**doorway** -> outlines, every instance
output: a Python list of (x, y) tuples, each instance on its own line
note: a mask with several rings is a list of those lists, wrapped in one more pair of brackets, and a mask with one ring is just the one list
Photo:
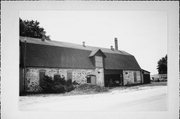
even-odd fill
[(123, 84), (123, 75), (121, 74), (106, 74), (105, 77), (105, 87), (113, 87), (122, 86)]

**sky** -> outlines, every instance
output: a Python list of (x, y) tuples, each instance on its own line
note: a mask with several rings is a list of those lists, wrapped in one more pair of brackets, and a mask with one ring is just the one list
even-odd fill
[(91, 10), (81, 11), (48, 11), (21, 11), (18, 16), (24, 20), (36, 20), (40, 22), (40, 26), (44, 28), (47, 33), (45, 34), (50, 35), (51, 40), (56, 41), (70, 42), (71, 43), (82, 44), (83, 40), (87, 44), (85, 45), (109, 48), (112, 44), (114, 48), (114, 38), (117, 37), (118, 39), (118, 44), (119, 50), (122, 50), (134, 55), (141, 68), (149, 71), (153, 74), (158, 74), (157, 67), (157, 63), (160, 58), (164, 57), (167, 53), (167, 13), (160, 11), (119, 11), (106, 11), (108, 10), (100, 11)]

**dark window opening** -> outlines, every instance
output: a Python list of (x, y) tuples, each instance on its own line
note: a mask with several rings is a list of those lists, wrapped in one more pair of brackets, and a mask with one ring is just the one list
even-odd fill
[(87, 83), (91, 83), (91, 80), (89, 75), (87, 78)]
[(87, 78), (87, 83), (96, 84), (96, 76), (94, 75), (89, 75), (85, 78)]

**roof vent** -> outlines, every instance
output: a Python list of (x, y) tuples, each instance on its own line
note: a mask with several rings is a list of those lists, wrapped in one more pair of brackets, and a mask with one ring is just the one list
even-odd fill
[(86, 47), (85, 44), (84, 40), (82, 43), (83, 43), (83, 47)]
[(112, 45), (110, 46), (111, 50), (115, 50), (114, 49)]

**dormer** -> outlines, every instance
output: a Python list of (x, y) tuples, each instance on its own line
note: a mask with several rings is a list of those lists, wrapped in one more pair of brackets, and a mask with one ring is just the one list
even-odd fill
[(104, 66), (104, 58), (106, 57), (104, 53), (99, 49), (96, 49), (94, 50), (90, 53), (89, 58), (91, 58), (92, 61), (94, 66), (97, 68), (103, 68)]

